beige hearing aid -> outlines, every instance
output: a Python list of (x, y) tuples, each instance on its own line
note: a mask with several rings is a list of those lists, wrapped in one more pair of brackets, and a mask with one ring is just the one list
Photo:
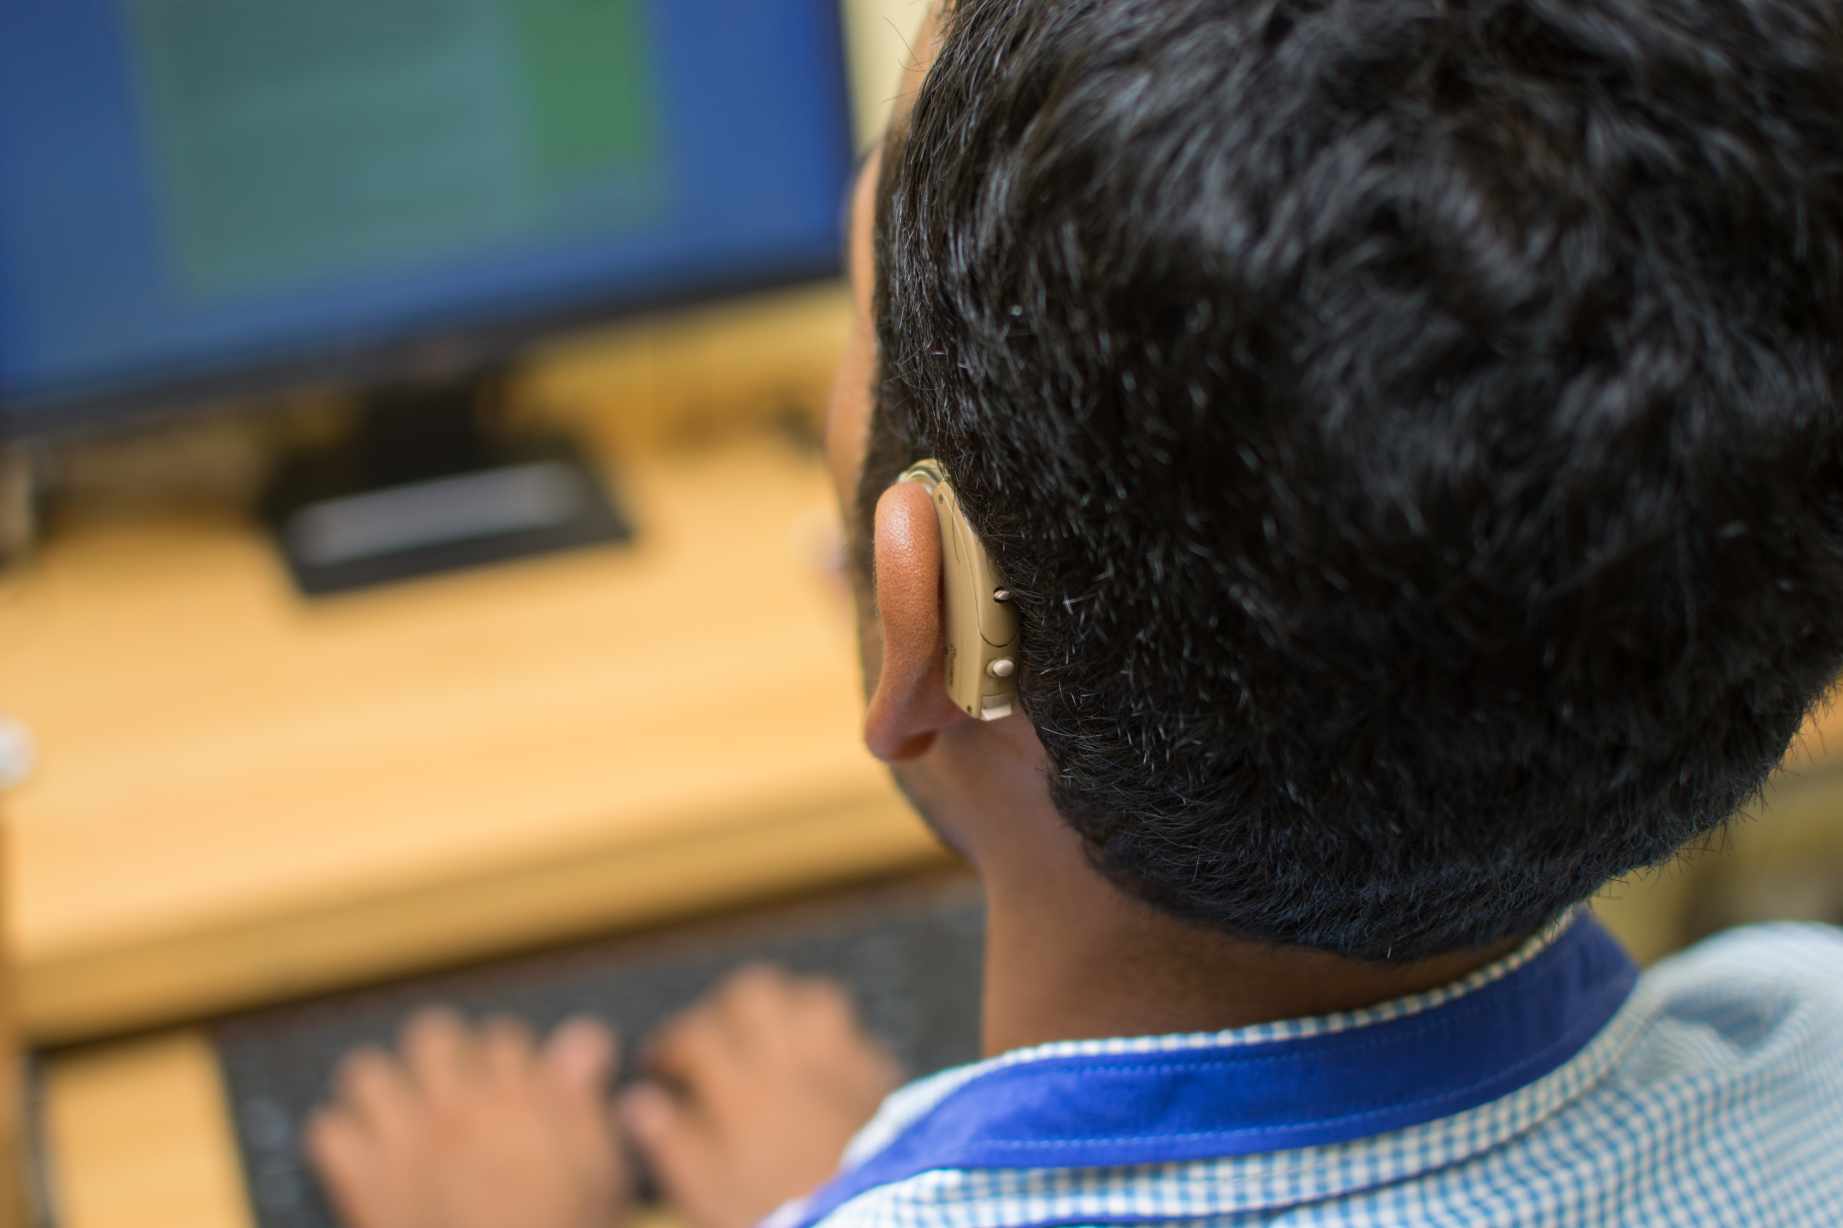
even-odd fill
[(915, 462), (900, 479), (917, 482), (929, 491), (936, 512), (942, 539), (946, 645), (946, 687), (955, 705), (978, 719), (990, 721), (1011, 715), (1016, 701), (1016, 669), (1017, 621), (1009, 593), (1004, 588), (982, 543), (965, 517), (942, 465), (934, 459)]

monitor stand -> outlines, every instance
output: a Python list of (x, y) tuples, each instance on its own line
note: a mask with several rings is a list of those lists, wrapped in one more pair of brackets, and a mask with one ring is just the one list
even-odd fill
[(328, 595), (568, 549), (627, 542), (633, 530), (610, 497), (598, 473), (565, 438), (517, 435), (496, 422), (505, 384), (503, 372), (446, 382), (375, 390), (367, 397), (347, 438), (331, 447), (290, 457), (280, 466), (263, 500), (263, 511), (298, 589), (307, 596)]

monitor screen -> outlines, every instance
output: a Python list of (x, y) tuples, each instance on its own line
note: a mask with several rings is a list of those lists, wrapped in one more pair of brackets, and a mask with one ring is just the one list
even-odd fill
[(209, 392), (310, 379), (379, 377), (437, 344), (495, 355), (552, 327), (637, 308), (826, 275), (838, 266), (840, 205), (852, 157), (838, 0), (321, 0), (291, 5), (224, 0), (27, 0), (0, 11), (0, 432), (29, 433)]

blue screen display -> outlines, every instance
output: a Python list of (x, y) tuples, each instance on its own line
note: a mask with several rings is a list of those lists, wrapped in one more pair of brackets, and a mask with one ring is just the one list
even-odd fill
[(248, 4), (248, 0), (19, 0), (0, 9), (0, 406), (14, 430), (54, 427), (63, 416), (262, 371), (337, 378), (346, 359), (407, 344), (822, 274), (837, 267), (841, 202), (851, 157), (836, 0), (328, 0), (298, 5)]

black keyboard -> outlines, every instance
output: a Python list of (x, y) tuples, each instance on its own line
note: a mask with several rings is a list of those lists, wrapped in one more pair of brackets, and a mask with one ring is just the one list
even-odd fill
[(417, 1008), (440, 1002), (476, 1019), (497, 1014), (521, 1017), (542, 1032), (574, 1013), (605, 1018), (631, 1047), (739, 965), (761, 961), (835, 978), (851, 988), (867, 1024), (916, 1076), (978, 1058), (983, 914), (976, 888), (962, 882), (944, 886), (889, 888), (511, 960), (237, 1016), (214, 1024), (212, 1037), (225, 1077), (251, 1203), (260, 1228), (333, 1228), (335, 1221), (301, 1154), (300, 1127), (306, 1115), (326, 1098), (339, 1059), (356, 1045), (391, 1045), (401, 1025)]

